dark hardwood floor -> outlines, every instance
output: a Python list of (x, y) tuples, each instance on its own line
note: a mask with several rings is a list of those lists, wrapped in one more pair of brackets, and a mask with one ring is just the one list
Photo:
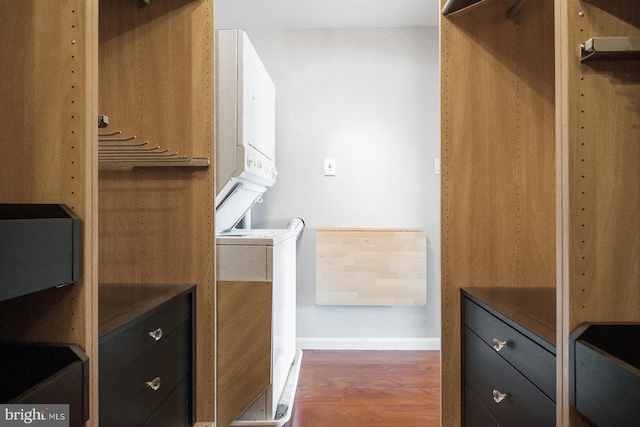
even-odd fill
[(440, 427), (440, 353), (436, 351), (334, 351), (304, 350), (303, 360), (290, 427)]

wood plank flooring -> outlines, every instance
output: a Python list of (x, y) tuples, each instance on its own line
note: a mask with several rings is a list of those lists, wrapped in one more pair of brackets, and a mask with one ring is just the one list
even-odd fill
[(304, 350), (303, 359), (293, 412), (288, 427), (440, 427), (440, 353), (436, 351), (336, 351)]

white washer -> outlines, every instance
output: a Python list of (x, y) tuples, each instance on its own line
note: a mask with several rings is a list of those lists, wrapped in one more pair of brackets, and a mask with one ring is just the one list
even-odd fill
[(231, 425), (276, 426), (284, 425), (290, 418), (301, 361), (302, 352), (296, 348), (296, 231), (289, 229), (236, 229), (226, 232), (217, 234), (217, 279), (223, 281), (272, 281), (272, 381), (270, 387)]

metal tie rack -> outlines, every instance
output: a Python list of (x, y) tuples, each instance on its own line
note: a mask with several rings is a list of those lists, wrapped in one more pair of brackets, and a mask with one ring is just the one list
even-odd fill
[(100, 164), (115, 166), (161, 167), (170, 166), (193, 167), (208, 167), (211, 161), (207, 158), (201, 158), (189, 157), (173, 152), (166, 148), (162, 148), (158, 145), (152, 146), (149, 141), (137, 142), (135, 136), (122, 137), (122, 131), (118, 130), (113, 132), (105, 133), (99, 133), (98, 142), (98, 159)]

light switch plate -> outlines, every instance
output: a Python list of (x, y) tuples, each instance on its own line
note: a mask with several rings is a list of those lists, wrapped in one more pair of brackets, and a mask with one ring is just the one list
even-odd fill
[(324, 161), (324, 175), (327, 176), (335, 176), (336, 174), (336, 159), (334, 158), (325, 158)]

